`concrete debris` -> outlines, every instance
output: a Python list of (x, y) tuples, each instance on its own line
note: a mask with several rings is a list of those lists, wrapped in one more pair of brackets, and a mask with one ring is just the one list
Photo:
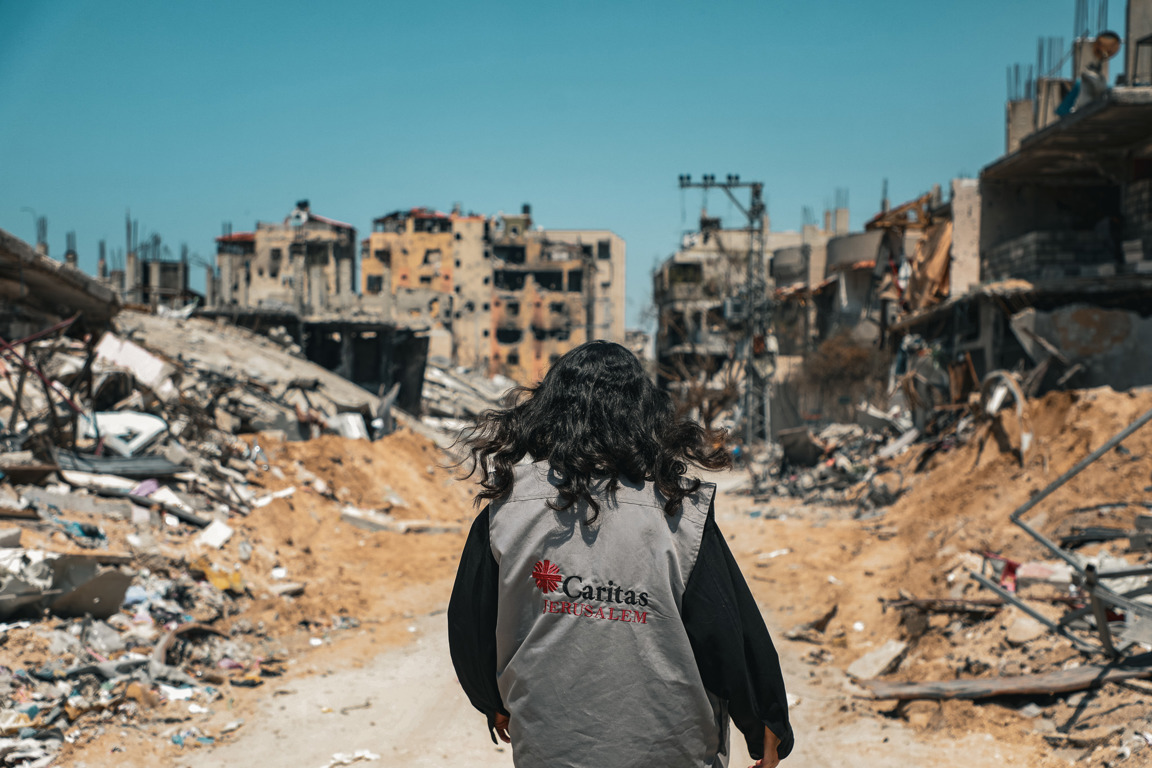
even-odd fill
[(1019, 616), (1008, 627), (1005, 634), (1005, 638), (1010, 645), (1021, 646), (1036, 640), (1044, 635), (1049, 631), (1047, 627), (1029, 616)]
[(908, 648), (908, 644), (902, 641), (888, 640), (881, 647), (866, 654), (849, 665), (846, 671), (848, 675), (858, 680), (871, 680), (894, 670), (898, 667)]
[(499, 375), (489, 378), (458, 368), (439, 367), (430, 360), (425, 372), (423, 395), (424, 412), (429, 416), (442, 419), (472, 419), (486, 411), (500, 406), (503, 400), (516, 385), (513, 380)]
[(220, 549), (233, 535), (233, 529), (225, 523), (219, 520), (215, 520), (206, 527), (195, 539), (196, 543), (216, 549)]
[(397, 519), (388, 513), (371, 510), (365, 510), (350, 506), (345, 506), (341, 513), (341, 519), (355, 526), (366, 530), (381, 531), (388, 531), (400, 533), (452, 533), (461, 531), (461, 525), (449, 525), (428, 520)]
[[(325, 474), (325, 466), (347, 459), (345, 450), (326, 452), (323, 466), (275, 458), (300, 441), (352, 439), (365, 445), (405, 426), (450, 443), (457, 433), (432, 429), (396, 407), (398, 384), (382, 399), (300, 356), (299, 348), (191, 316), (195, 306), (161, 314), (123, 313), (100, 335), (81, 341), (61, 335), (69, 321), (0, 352), (0, 581), (0, 635), (6, 661), (0, 667), (0, 765), (43, 765), (55, 760), (61, 741), (90, 740), (112, 717), (125, 724), (148, 710), (180, 703), (180, 719), (211, 714), (224, 689), (253, 687), (283, 672), (287, 652), (265, 621), (280, 621), (277, 610), (246, 618), (257, 600), (295, 606), (310, 599), (307, 582), (268, 561), (287, 548), (308, 550), (308, 539), (270, 549), (261, 536), (280, 535), (278, 511), (300, 501), (297, 494), (332, 505), (330, 523), (341, 523), (338, 504), (367, 497), (391, 510), (407, 506), (399, 494), (350, 490), (340, 475)], [(497, 402), (510, 383), (445, 370), (433, 374), (434, 412), (471, 416)], [(456, 524), (349, 507), (342, 521), (387, 534), (460, 532)], [(185, 723), (163, 734), (177, 748), (203, 745), (240, 728), (240, 720), (214, 731)], [(300, 625), (326, 632), (360, 625), (334, 606), (330, 626), (312, 617)], [(379, 759), (371, 752), (335, 756), (333, 765)], [(360, 545), (369, 534), (356, 530), (344, 534)], [(419, 453), (419, 477), (431, 459)], [(299, 616), (280, 622), (295, 628)], [(260, 516), (266, 531), (249, 522)]]

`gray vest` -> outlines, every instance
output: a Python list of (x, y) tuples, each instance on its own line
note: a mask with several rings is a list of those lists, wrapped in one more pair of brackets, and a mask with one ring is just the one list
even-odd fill
[(680, 615), (682, 595), (699, 551), (704, 524), (715, 489), (710, 483), (684, 501), (682, 514), (666, 516), (652, 484), (634, 485), (623, 481), (614, 505), (600, 492), (601, 515), (590, 527), (582, 522), (589, 512), (583, 504), (564, 512), (551, 511), (545, 502), (556, 497), (554, 476), (544, 462), (517, 466), (512, 496), (490, 508), (490, 533), (493, 556), (499, 564), (500, 584), (497, 630), (497, 679), (502, 698), (511, 716), (510, 732), (517, 768), (618, 768), (641, 766), (671, 768), (727, 765), (728, 719), (725, 704), (705, 690)]

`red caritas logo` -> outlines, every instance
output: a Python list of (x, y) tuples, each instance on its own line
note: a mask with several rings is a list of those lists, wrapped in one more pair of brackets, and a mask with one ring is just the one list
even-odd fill
[(537, 561), (534, 567), (531, 575), (535, 582), (537, 587), (544, 593), (550, 593), (556, 591), (562, 578), (559, 568), (553, 563), (548, 560)]

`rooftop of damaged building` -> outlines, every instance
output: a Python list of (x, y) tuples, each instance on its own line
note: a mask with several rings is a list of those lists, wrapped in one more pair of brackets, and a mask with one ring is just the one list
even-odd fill
[(1077, 179), (1083, 182), (1104, 180), (1110, 182), (1123, 176), (1118, 171), (1126, 153), (1144, 146), (1152, 124), (1152, 86), (1117, 86), (1109, 89), (1095, 100), (1022, 139), (1019, 148), (986, 166), (981, 173), (981, 180), (994, 181), (1021, 179)]
[(373, 219), (373, 231), (382, 232), (398, 231), (408, 219), (421, 220), (431, 220), (443, 222), (449, 222), (453, 219), (484, 219), (484, 215), (471, 213), (463, 214), (458, 205), (452, 212), (445, 212), (422, 206), (419, 206), (404, 210), (397, 210), (380, 216)]
[(0, 319), (6, 338), (21, 337), (75, 315), (80, 315), (83, 326), (92, 333), (106, 328), (121, 306), (120, 298), (111, 288), (76, 268), (38, 253), (33, 247), (5, 230), (0, 229), (0, 308), (3, 314)]

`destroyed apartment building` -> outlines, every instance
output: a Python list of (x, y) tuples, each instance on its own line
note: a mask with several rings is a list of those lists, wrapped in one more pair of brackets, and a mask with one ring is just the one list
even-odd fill
[(218, 318), (280, 339), (306, 358), (381, 396), (395, 385), (399, 385), (396, 403), (412, 414), (419, 413), (428, 339), (419, 329), (395, 323), (390, 316), (361, 311), (356, 280), (356, 229), (350, 225), (312, 212), (309, 201), (302, 199), (281, 223), (258, 222), (254, 232), (229, 232), (217, 237), (217, 268), (209, 271), (206, 307), (198, 314)]
[[(280, 341), (213, 319), (123, 306), (116, 290), (0, 230), (0, 467), (0, 694), (0, 764), (30, 766), (73, 764), (75, 751), (109, 737), (92, 751), (181, 750), (215, 743), (244, 726), (230, 711), (246, 691), (284, 674), (293, 656), (370, 617), (364, 599), (387, 574), (360, 581), (353, 571), (392, 561), (377, 546), (408, 551), (409, 561), (435, 560), (383, 535), (459, 531), (458, 515), (467, 501), (432, 506), (418, 490), (450, 486), (450, 473), (429, 463), (452, 436), (431, 430), (394, 405), (395, 391), (382, 398), (310, 361)], [(469, 382), (444, 373), (435, 382), (473, 415), (497, 402), (506, 384)], [(370, 619), (398, 616), (413, 606), (391, 593)]]
[(392, 316), (398, 323), (428, 328), (430, 357), (492, 375), (502, 375), (523, 384), (535, 383), (560, 355), (589, 339), (625, 340), (625, 242), (608, 230), (560, 230), (535, 227), (529, 205), (518, 214), (502, 214), (491, 217), (418, 208), (391, 213), (374, 220), (372, 233), (361, 243), (362, 308)]
[[(905, 350), (933, 347), (949, 367), (941, 382), (950, 399), (960, 398), (995, 370), (1023, 371), (1025, 396), (1059, 388), (1109, 386), (1119, 390), (1152, 384), (1152, 369), (1145, 354), (1152, 344), (1152, 141), (1152, 81), (1146, 57), (1135, 56), (1152, 30), (1152, 6), (1132, 14), (1125, 44), (1129, 68), (1114, 87), (1089, 86), (1108, 78), (1108, 57), (1116, 53), (1119, 37), (1109, 32), (1076, 40), (1072, 50), (1073, 80), (1059, 81), (1067, 96), (1057, 114), (1049, 115), (1044, 93), (1053, 85), (1038, 81), (1026, 90), (1032, 97), (1009, 102), (1007, 154), (982, 170), (976, 199), (979, 225), (980, 284), (962, 295), (954, 295), (931, 306), (915, 307), (892, 326), (893, 344)], [(1035, 116), (1032, 123), (1020, 120), (1021, 113)]]
[(766, 212), (756, 227), (724, 227), (720, 218), (701, 213), (698, 229), (681, 235), (681, 248), (658, 267), (654, 275), (653, 296), (658, 318), (654, 349), (657, 380), (662, 387), (676, 393), (682, 402), (693, 404), (702, 413), (715, 413), (732, 404), (741, 374), (736, 355), (735, 315), (742, 311), (737, 298), (749, 281), (749, 260), (758, 260), (753, 251), (762, 245), (765, 255), (780, 254), (781, 270), (770, 275), (778, 284), (809, 283), (815, 276), (822, 280), (827, 244), (835, 235), (847, 232), (849, 217), (846, 195), (840, 194), (842, 205), (826, 213), (823, 227), (807, 222), (801, 231), (772, 231)]
[[(773, 232), (767, 248), (773, 281), (772, 328), (778, 351), (774, 361), (773, 431), (852, 419), (858, 405), (914, 407), (918, 424), (934, 406), (962, 401), (995, 370), (1022, 372), (1025, 396), (1057, 387), (1111, 386), (1120, 390), (1152, 383), (1152, 372), (1138, 351), (1148, 348), (1152, 281), (1152, 87), (1152, 11), (1142, 0), (1130, 3), (1125, 40), (1101, 27), (1089, 34), (1082, 29), (1088, 10), (1078, 10), (1078, 32), (1067, 57), (1059, 45), (1040, 45), (1039, 76), (1020, 82), (1011, 79), (1006, 122), (1006, 155), (984, 168), (978, 179), (953, 179), (945, 197), (937, 187), (901, 205), (884, 204), (859, 233), (842, 226), (802, 232), (798, 242), (780, 242)], [(732, 404), (741, 381), (737, 332), (726, 313), (740, 294), (748, 245), (738, 229), (702, 260), (686, 247), (659, 268), (654, 292), (660, 315), (656, 354), (665, 386), (675, 389), (690, 381)], [(849, 356), (861, 363), (853, 375), (874, 380), (866, 387), (836, 380)], [(1109, 88), (1109, 62), (1122, 47), (1127, 69)], [(705, 216), (691, 242), (710, 243), (717, 225)], [(1072, 77), (1056, 76), (1067, 59)], [(898, 395), (900, 381), (917, 391)], [(887, 376), (876, 371), (892, 355)]]

